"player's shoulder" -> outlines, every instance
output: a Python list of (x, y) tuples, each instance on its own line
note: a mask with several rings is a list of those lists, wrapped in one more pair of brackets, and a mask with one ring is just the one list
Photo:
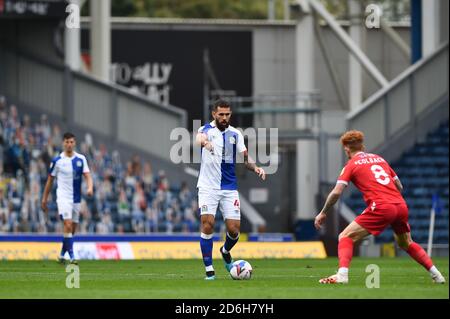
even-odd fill
[(79, 158), (83, 160), (86, 160), (86, 156), (80, 153), (76, 152), (74, 152), (75, 157)]
[(62, 159), (63, 155), (63, 153), (61, 153), (57, 155), (52, 158), (52, 161), (51, 159), (52, 164), (56, 164), (58, 161)]
[(63, 156), (63, 153), (61, 153), (53, 157), (50, 163), (50, 172), (52, 172), (55, 168), (56, 167), (61, 163), (60, 159), (61, 160)]
[(346, 163), (345, 161), (344, 168), (346, 167), (349, 167), (354, 165), (354, 158), (350, 159), (348, 159)]
[(205, 134), (211, 129), (215, 127), (214, 122), (209, 122), (211, 123), (208, 123), (202, 126), (198, 129), (198, 133), (205, 133)]
[(242, 132), (240, 130), (233, 126), (229, 125), (228, 128), (228, 130), (237, 134), (241, 136), (242, 136)]
[(354, 169), (357, 168), (358, 164), (357, 163), (362, 159), (358, 156), (351, 157), (353, 158), (348, 159), (343, 168), (342, 172), (345, 170), (347, 173), (354, 172)]

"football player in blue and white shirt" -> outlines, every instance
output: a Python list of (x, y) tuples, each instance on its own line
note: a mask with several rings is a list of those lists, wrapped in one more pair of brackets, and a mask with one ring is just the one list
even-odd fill
[(44, 191), (41, 205), (44, 212), (47, 212), (47, 204), (48, 196), (52, 188), (53, 182), (56, 177), (57, 182), (56, 199), (59, 214), (64, 224), (64, 235), (61, 253), (57, 260), (63, 264), (65, 260), (65, 252), (69, 253), (71, 263), (78, 264), (74, 257), (73, 248), (74, 235), (79, 222), (81, 195), (82, 176), (86, 177), (87, 187), (87, 196), (93, 196), (93, 183), (87, 161), (85, 156), (74, 151), (76, 144), (75, 136), (71, 133), (65, 133), (63, 136), (63, 152), (52, 160), (46, 185)]
[(239, 195), (237, 189), (237, 181), (235, 173), (236, 156), (239, 154), (243, 156), (246, 167), (257, 174), (264, 180), (266, 175), (263, 169), (251, 163), (242, 133), (235, 128), (229, 125), (232, 112), (230, 104), (223, 100), (219, 100), (214, 103), (212, 114), (214, 120), (210, 123), (203, 126), (197, 131), (196, 142), (202, 147), (201, 166), (197, 185), (198, 191), (198, 200), (201, 217), (201, 233), (200, 244), (206, 272), (206, 280), (215, 280), (215, 273), (212, 263), (213, 235), (216, 211), (219, 207), (224, 219), (227, 231), (225, 243), (220, 249), (227, 270), (230, 271), (233, 262), (230, 251), (239, 239), (240, 225), (240, 210)]

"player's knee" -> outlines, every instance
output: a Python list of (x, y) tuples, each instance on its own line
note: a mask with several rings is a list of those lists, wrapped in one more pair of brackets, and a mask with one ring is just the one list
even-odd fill
[(214, 224), (209, 221), (203, 221), (201, 225), (201, 231), (206, 234), (210, 234), (212, 233), (214, 229)]
[(64, 232), (67, 233), (72, 233), (72, 223), (68, 221), (64, 221)]
[(407, 251), (405, 250), (407, 250), (409, 246), (408, 242), (404, 241), (397, 241), (398, 246), (403, 250)]
[(411, 239), (407, 238), (401, 238), (397, 237), (397, 243), (400, 248), (406, 251), (413, 242)]
[(358, 241), (358, 239), (356, 235), (356, 233), (348, 232), (345, 233), (343, 232), (339, 234), (338, 239), (339, 241), (345, 238), (350, 238), (354, 242)]
[(229, 228), (228, 233), (231, 238), (237, 238), (239, 235), (239, 231), (238, 227), (230, 229)]
[(344, 238), (349, 237), (348, 235), (350, 234), (342, 232), (338, 235), (338, 240), (340, 241)]

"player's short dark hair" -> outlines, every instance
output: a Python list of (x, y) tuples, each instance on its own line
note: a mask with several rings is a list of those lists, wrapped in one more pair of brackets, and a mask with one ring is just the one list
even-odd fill
[(219, 99), (215, 101), (213, 105), (213, 110), (216, 111), (219, 107), (226, 108), (231, 108), (231, 104), (227, 101), (223, 99)]
[(63, 139), (64, 140), (74, 138), (75, 140), (75, 136), (74, 134), (70, 132), (66, 132), (65, 134), (64, 132)]

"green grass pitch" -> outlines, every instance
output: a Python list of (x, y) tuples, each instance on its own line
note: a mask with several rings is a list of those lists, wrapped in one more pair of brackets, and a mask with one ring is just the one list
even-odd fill
[[(66, 276), (65, 267), (52, 261), (0, 261), (0, 298), (169, 298), (183, 299), (212, 298), (216, 299), (229, 298), (311, 298), (316, 299), (339, 298), (444, 298), (449, 299), (448, 283), (440, 286), (432, 283), (428, 273), (420, 266), (408, 258), (353, 258), (349, 285), (319, 285), (318, 280), (322, 277), (333, 274), (337, 266), (337, 258), (321, 259), (262, 259), (248, 260), (254, 268), (253, 278), (248, 281), (234, 281), (228, 275), (221, 260), (215, 260), (216, 281), (203, 281), (204, 269), (201, 260), (157, 260), (135, 261), (81, 261), (79, 266), (80, 274), (80, 288), (66, 289)], [(368, 264), (377, 264), (380, 269), (380, 288), (367, 289), (365, 283), (368, 275), (365, 271)], [(447, 258), (434, 258), (435, 263), (448, 281), (449, 263)]]

